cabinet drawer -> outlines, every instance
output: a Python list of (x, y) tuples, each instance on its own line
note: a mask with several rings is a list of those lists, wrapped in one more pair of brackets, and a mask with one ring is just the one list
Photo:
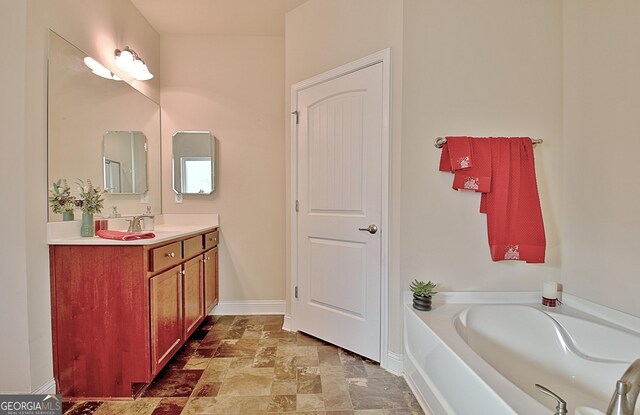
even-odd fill
[(182, 242), (177, 242), (154, 249), (151, 252), (151, 258), (150, 271), (154, 272), (171, 266), (180, 263), (182, 259)]
[(217, 231), (210, 232), (205, 234), (205, 249), (209, 249), (213, 247), (218, 245), (219, 239), (219, 231), (215, 230)]
[(202, 235), (199, 235), (194, 237), (184, 240), (183, 245), (184, 258), (188, 258), (203, 252)]

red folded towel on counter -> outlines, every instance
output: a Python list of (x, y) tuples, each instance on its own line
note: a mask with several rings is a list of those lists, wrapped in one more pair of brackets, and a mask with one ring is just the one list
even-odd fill
[(100, 230), (95, 233), (101, 238), (116, 240), (129, 241), (143, 239), (147, 239), (154, 238), (156, 234), (149, 232), (141, 233), (125, 232), (109, 230)]

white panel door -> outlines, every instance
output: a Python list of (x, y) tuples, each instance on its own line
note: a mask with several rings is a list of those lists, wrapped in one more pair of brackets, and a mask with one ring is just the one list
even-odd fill
[(298, 126), (297, 131), (298, 199), (297, 230), (298, 297), (294, 316), (297, 329), (377, 361), (380, 361), (381, 269), (381, 231), (382, 191), (383, 63), (378, 63), (298, 91), (297, 96)]

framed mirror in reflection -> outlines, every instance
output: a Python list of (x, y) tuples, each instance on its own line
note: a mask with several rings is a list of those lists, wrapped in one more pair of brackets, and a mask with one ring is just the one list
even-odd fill
[(109, 131), (104, 135), (103, 144), (104, 187), (111, 194), (143, 194), (148, 191), (147, 180), (147, 139), (142, 131)]
[[(78, 193), (73, 183), (88, 179), (97, 184), (101, 184), (110, 191), (105, 196), (103, 215), (108, 215), (113, 205), (124, 215), (144, 213), (149, 205), (154, 213), (161, 213), (160, 122), (160, 109), (159, 105), (125, 82), (97, 76), (83, 61), (88, 55), (55, 33), (49, 31), (48, 93), (48, 187), (60, 178), (66, 178), (71, 185), (72, 194)], [(49, 210), (49, 221), (61, 220), (62, 216)]]
[(211, 194), (215, 189), (215, 139), (209, 131), (177, 131), (172, 138), (172, 148), (173, 160), (172, 164), (173, 178), (173, 190), (178, 194), (201, 194), (199, 195)]

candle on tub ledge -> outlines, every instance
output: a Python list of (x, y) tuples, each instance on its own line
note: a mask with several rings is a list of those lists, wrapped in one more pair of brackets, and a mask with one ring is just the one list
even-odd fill
[(556, 282), (549, 281), (544, 283), (543, 287), (542, 298), (542, 305), (550, 307), (556, 307), (557, 303), (557, 299), (558, 285)]

